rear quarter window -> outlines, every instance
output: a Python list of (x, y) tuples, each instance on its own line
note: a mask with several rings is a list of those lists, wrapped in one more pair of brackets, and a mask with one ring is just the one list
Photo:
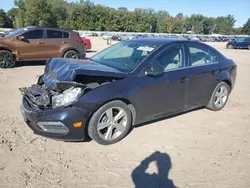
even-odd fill
[(69, 38), (70, 36), (71, 35), (67, 32), (63, 32), (63, 38)]

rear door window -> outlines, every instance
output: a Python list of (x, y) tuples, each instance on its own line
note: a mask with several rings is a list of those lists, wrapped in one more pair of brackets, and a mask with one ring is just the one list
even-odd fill
[(236, 41), (240, 43), (244, 42), (244, 38), (240, 38), (236, 40)]
[(250, 38), (245, 38), (245, 42), (250, 42)]
[(28, 40), (33, 39), (43, 39), (44, 37), (44, 30), (40, 30), (42, 29), (38, 30), (34, 30), (23, 33), (21, 36), (25, 36), (23, 37)]
[(54, 39), (59, 38), (63, 38), (63, 32), (61, 31), (51, 30), (47, 30), (47, 38)]
[(197, 66), (213, 64), (218, 63), (218, 57), (215, 52), (211, 51), (210, 49), (205, 46), (197, 44), (189, 44), (187, 45), (188, 49), (190, 58), (190, 65), (188, 66)]

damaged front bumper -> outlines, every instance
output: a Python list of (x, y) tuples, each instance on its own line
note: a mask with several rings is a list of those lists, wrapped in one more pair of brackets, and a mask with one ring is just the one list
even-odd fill
[[(34, 132), (36, 134), (55, 139), (67, 141), (80, 141), (84, 140), (85, 136), (85, 131), (87, 120), (90, 116), (90, 112), (86, 111), (86, 110), (74, 107), (60, 108), (55, 109), (49, 108), (45, 108), (41, 109), (34, 105), (33, 101), (25, 95), (22, 99), (21, 108), (21, 112), (26, 123)], [(75, 127), (74, 124), (81, 122), (81, 126)]]

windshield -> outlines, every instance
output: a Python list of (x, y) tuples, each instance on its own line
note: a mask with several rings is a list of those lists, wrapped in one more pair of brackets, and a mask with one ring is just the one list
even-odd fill
[(116, 44), (102, 51), (91, 58), (91, 60), (101, 64), (115, 68), (123, 72), (130, 72), (134, 70), (144, 59), (156, 49), (159, 45), (157, 45), (150, 43), (149, 44), (143, 43), (139, 43), (136, 41), (124, 41)]
[(6, 37), (13, 37), (24, 32), (26, 30), (24, 29), (19, 29), (15, 31), (10, 33), (7, 35), (4, 36)]

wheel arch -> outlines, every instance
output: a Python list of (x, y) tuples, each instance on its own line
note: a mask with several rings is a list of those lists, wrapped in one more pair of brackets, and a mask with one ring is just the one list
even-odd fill
[(13, 53), (12, 50), (8, 49), (10, 48), (0, 46), (0, 51), (2, 50), (11, 51), (9, 52)]
[(232, 88), (232, 82), (230, 74), (228, 71), (222, 71), (218, 76), (217, 81), (218, 83), (223, 81), (223, 82), (227, 83), (230, 87), (231, 90)]
[(131, 101), (125, 98), (114, 98), (110, 100), (108, 100), (106, 101), (97, 107), (91, 114), (88, 119), (91, 119), (92, 115), (101, 107), (106, 104), (113, 101), (120, 101), (124, 102), (127, 105), (131, 112), (132, 116), (132, 125), (135, 125), (136, 115), (137, 115), (135, 106), (131, 103)]
[(89, 137), (88, 132), (88, 130), (89, 122), (93, 115), (99, 108), (108, 103), (114, 101), (121, 101), (125, 103), (128, 107), (130, 110), (132, 117), (132, 126), (135, 125), (136, 115), (136, 111), (135, 107), (128, 99), (124, 98), (116, 98), (106, 101), (97, 107), (88, 117), (86, 122), (85, 131), (85, 137)]
[(76, 51), (78, 53), (80, 53), (77, 48), (71, 47), (70, 47), (63, 49), (63, 51), (61, 53), (61, 57), (64, 57), (65, 53), (71, 50)]
[(231, 41), (229, 44), (228, 42), (226, 46), (229, 47), (229, 45), (233, 46), (234, 48), (235, 46)]
[(225, 82), (230, 88), (231, 89), (232, 88), (232, 84), (230, 80), (226, 79), (221, 81)]

